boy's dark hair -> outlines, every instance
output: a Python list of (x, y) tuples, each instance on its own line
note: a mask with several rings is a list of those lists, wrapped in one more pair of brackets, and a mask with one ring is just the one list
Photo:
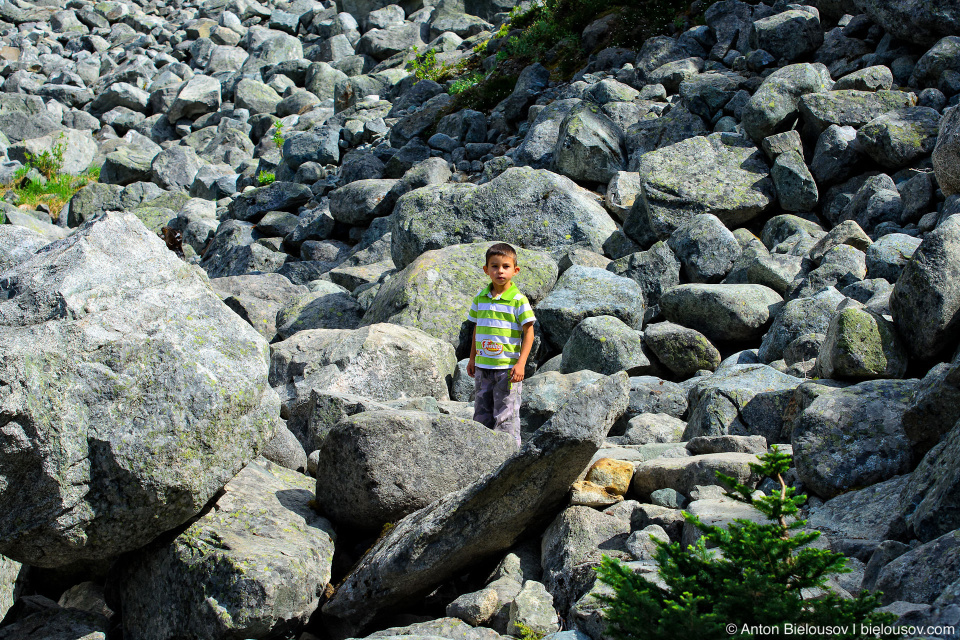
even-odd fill
[(495, 256), (500, 256), (512, 259), (515, 267), (517, 262), (517, 252), (512, 246), (506, 243), (496, 243), (487, 249), (485, 257), (485, 264), (489, 264), (490, 259)]

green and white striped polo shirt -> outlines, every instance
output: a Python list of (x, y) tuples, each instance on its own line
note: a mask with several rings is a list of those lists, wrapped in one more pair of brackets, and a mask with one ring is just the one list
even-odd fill
[(476, 324), (476, 354), (475, 363), (477, 367), (491, 369), (509, 369), (517, 362), (521, 348), (521, 326), (535, 320), (533, 311), (528, 300), (513, 283), (499, 296), (492, 296), (490, 284), (474, 297), (467, 319)]

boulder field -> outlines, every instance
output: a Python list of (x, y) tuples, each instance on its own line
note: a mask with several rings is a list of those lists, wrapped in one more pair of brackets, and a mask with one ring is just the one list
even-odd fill
[[(597, 566), (606, 554), (653, 578), (652, 538), (689, 544), (700, 537), (681, 512), (720, 525), (759, 515), (723, 495), (716, 472), (771, 492), (750, 466), (774, 444), (794, 457), (786, 481), (808, 498), (801, 515), (824, 547), (845, 554), (849, 571), (829, 583), (840, 596), (873, 589), (904, 626), (960, 624), (960, 77), (960, 11), (948, 0), (697, 1), (670, 31), (628, 48), (610, 46), (615, 16), (600, 16), (583, 31), (584, 66), (564, 77), (546, 59), (519, 67), (501, 101), (467, 103), (450, 80), (418, 78), (410, 61), (432, 48), (438, 63), (488, 73), (502, 64), (514, 0), (69, 0), (8, 0), (0, 5), (0, 184), (42, 179), (31, 163), (54, 156), (65, 174), (95, 176), (58, 210), (3, 190), (0, 212), (0, 639), (170, 640), (405, 638), (499, 640), (528, 631), (557, 640), (607, 640)], [(518, 247), (519, 285), (538, 317), (521, 405), (522, 445), (473, 421), (467, 307), (484, 282), (483, 251), (498, 240)]]

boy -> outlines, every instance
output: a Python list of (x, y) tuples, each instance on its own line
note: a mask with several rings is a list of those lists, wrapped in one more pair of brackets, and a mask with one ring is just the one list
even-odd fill
[(492, 429), (510, 434), (520, 446), (520, 429), (519, 414), (521, 389), (526, 364), (533, 342), (534, 314), (528, 300), (511, 281), (520, 270), (515, 249), (507, 243), (497, 243), (487, 249), (483, 270), (492, 282), (474, 297), (467, 317), (475, 325), (467, 371), (470, 376), (475, 378), (475, 405), (474, 420)]

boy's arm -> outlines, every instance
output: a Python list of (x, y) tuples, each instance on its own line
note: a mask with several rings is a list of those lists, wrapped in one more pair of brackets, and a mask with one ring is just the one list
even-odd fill
[(518, 360), (512, 369), (511, 382), (519, 382), (524, 379), (526, 363), (534, 341), (534, 333), (533, 328), (534, 322), (531, 321), (524, 324), (521, 329), (522, 333), (521, 348)]
[(475, 373), (476, 344), (476, 324), (474, 324), (472, 334), (469, 359), (467, 367), (467, 372), (470, 377), (474, 377)]

